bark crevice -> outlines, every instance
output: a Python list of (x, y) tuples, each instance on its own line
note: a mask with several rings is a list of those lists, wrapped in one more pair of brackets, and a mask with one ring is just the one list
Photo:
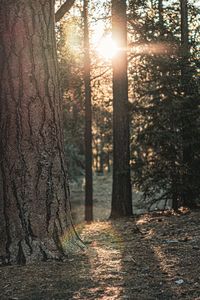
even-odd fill
[(1, 22), (0, 35), (1, 46), (0, 51), (4, 56), (0, 55), (0, 144), (1, 156), (0, 179), (0, 261), (4, 264), (11, 263), (25, 264), (51, 259), (60, 259), (76, 246), (78, 250), (77, 236), (73, 228), (70, 209), (67, 175), (64, 156), (64, 144), (61, 113), (62, 102), (60, 97), (54, 26), (54, 1), (26, 1), (20, 0), (16, 1), (6, 1), (0, 2), (0, 18)]

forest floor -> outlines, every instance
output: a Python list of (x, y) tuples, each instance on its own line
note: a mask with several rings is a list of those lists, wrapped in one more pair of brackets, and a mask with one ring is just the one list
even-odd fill
[[(124, 299), (137, 300), (166, 300), (181, 299), (200, 300), (200, 211), (191, 212), (184, 210), (178, 214), (174, 214), (170, 211), (162, 213), (156, 212), (114, 221), (101, 220), (101, 209), (104, 217), (109, 213), (103, 203), (97, 205), (95, 218), (100, 220), (89, 224), (77, 222), (76, 228), (85, 244), (87, 249), (70, 256), (64, 262), (54, 261), (44, 262), (37, 265), (19, 266), (8, 266), (0, 268), (0, 300), (7, 300), (86, 300), (120, 300)], [(81, 207), (80, 202), (76, 211), (74, 204), (77, 196), (81, 197), (82, 190), (79, 194), (72, 195), (74, 215)], [(108, 196), (108, 192), (105, 188), (100, 188), (101, 193)], [(82, 217), (79, 211), (79, 219)]]

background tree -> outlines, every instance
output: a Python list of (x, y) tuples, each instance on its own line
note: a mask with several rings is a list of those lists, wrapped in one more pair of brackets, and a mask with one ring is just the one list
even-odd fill
[[(188, 199), (188, 205), (196, 202), (199, 192), (198, 176), (199, 156), (198, 151), (199, 143), (198, 74), (198, 42), (199, 38), (198, 25), (198, 8), (193, 5), (193, 1), (188, 1), (188, 43), (189, 53), (186, 64), (184, 63), (182, 42), (183, 32), (187, 37), (187, 30), (181, 30), (181, 8), (179, 0), (169, 2), (162, 0), (154, 0), (150, 1), (139, 0), (129, 1), (128, 20), (128, 52), (129, 98), (132, 103), (131, 131), (132, 147), (132, 170), (133, 188), (139, 189), (143, 194), (148, 204), (158, 202), (162, 199), (168, 205), (176, 209)], [(91, 81), (93, 109), (93, 167), (97, 169), (98, 174), (102, 174), (112, 160), (112, 143), (111, 120), (112, 116), (111, 61), (103, 55), (101, 41), (106, 40), (111, 30), (111, 19), (109, 3), (105, 1), (100, 2), (92, 2), (89, 8), (89, 14), (91, 66)], [(72, 168), (79, 163), (80, 159), (79, 153), (83, 153), (81, 146), (83, 138), (83, 97), (83, 51), (81, 47), (82, 33), (79, 37), (80, 50), (74, 48), (72, 55), (67, 57), (69, 69), (73, 65), (75, 60), (80, 61), (67, 79), (70, 84), (66, 106), (66, 142), (69, 134), (69, 128), (73, 135), (70, 139), (75, 148), (66, 143), (66, 149), (71, 148), (70, 155), (73, 159)], [(76, 10), (71, 13), (72, 20), (79, 17)], [(77, 19), (75, 32), (83, 24)], [(77, 82), (81, 85), (75, 84), (73, 73), (78, 74)], [(183, 77), (187, 78), (187, 85), (183, 83)], [(194, 201), (186, 197), (186, 193), (194, 199)], [(190, 159), (186, 159), (186, 151), (188, 155)], [(80, 134), (76, 135), (77, 127)], [(118, 122), (117, 130), (121, 127)], [(187, 71), (183, 73), (183, 67)]]
[[(132, 69), (132, 73), (135, 79), (134, 85), (135, 97), (136, 101), (133, 105), (133, 126), (135, 134), (133, 137), (133, 179), (136, 187), (142, 190), (145, 198), (149, 205), (164, 199), (166, 205), (171, 199), (173, 208), (177, 209), (184, 203), (183, 196), (186, 191), (190, 196), (187, 206), (197, 199), (199, 186), (196, 179), (199, 178), (199, 171), (194, 167), (199, 165), (199, 155), (197, 151), (199, 142), (198, 136), (199, 132), (198, 109), (197, 105), (199, 97), (196, 89), (197, 83), (196, 62), (195, 55), (190, 53), (189, 67), (186, 74), (190, 73), (190, 94), (186, 95), (184, 91), (186, 86), (181, 84), (183, 59), (180, 51), (181, 45), (181, 22), (180, 5), (179, 1), (173, 3), (173, 7), (163, 2), (152, 1), (152, 5), (148, 8), (148, 4), (144, 11), (134, 10), (134, 20), (133, 26), (137, 38), (135, 52), (135, 68)], [(190, 33), (190, 40), (194, 38), (195, 26), (191, 19), (195, 9), (191, 4), (190, 13), (190, 19), (194, 26)], [(192, 157), (189, 165), (183, 157), (184, 149), (189, 149), (190, 146), (190, 157)], [(197, 38), (193, 42), (194, 50), (197, 46)], [(143, 14), (142, 22), (139, 19), (139, 14)], [(136, 19), (135, 15), (135, 11), (139, 13)], [(192, 96), (194, 90), (196, 97)]]
[(88, 0), (84, 0), (83, 8), (84, 22), (84, 75), (85, 97), (85, 221), (92, 221), (93, 217), (93, 183), (92, 176), (93, 178), (92, 171), (92, 114), (91, 91), (91, 80), (90, 76), (91, 70), (90, 72), (91, 67), (90, 58), (90, 43), (89, 39), (88, 16)]
[(129, 122), (128, 99), (128, 89), (127, 66), (127, 27), (126, 6), (126, 2), (121, 0), (112, 0), (112, 27), (113, 39), (116, 40), (119, 48), (119, 53), (113, 57), (113, 178), (112, 195), (111, 218), (113, 218), (132, 215), (132, 197), (130, 173), (130, 160), (129, 137)]
[(0, 18), (1, 22), (0, 35), (1, 44), (0, 65), (0, 144), (1, 154), (0, 177), (0, 257), (4, 262), (13, 263), (25, 263), (59, 257), (67, 251), (68, 246), (72, 246), (76, 239), (73, 233), (70, 212), (68, 184), (64, 158), (64, 151), (62, 127), (62, 104), (60, 95), (56, 52), (54, 22), (54, 1), (47, 1), (43, 3), (39, 1), (29, 2), (21, 0), (17, 1), (0, 1)]
[(93, 113), (93, 142), (94, 162), (94, 166), (97, 175), (103, 175), (106, 170), (106, 172), (111, 170), (112, 158), (112, 65), (109, 40), (111, 42), (111, 17), (110, 2), (104, 0), (100, 2), (93, 2), (93, 7), (91, 7), (91, 37), (93, 37), (93, 41), (91, 44), (91, 65), (92, 91)]
[[(84, 134), (85, 121), (84, 110), (84, 95), (83, 72), (83, 32), (82, 28), (83, 22), (81, 12), (82, 4), (76, 1), (72, 10), (56, 24), (56, 30), (57, 46), (60, 80), (61, 89), (64, 107), (64, 138), (65, 154), (68, 168), (69, 180), (78, 182), (80, 177), (84, 175), (85, 165)], [(73, 35), (75, 31), (77, 35)]]
[(189, 37), (188, 3), (188, 0), (180, 1), (181, 27), (181, 88), (183, 95), (183, 103), (182, 124), (183, 155), (184, 172), (183, 173), (183, 182), (182, 203), (186, 206), (192, 208), (196, 207), (196, 203), (195, 200), (199, 193), (199, 188), (197, 192), (196, 178), (200, 176), (198, 169), (195, 167), (198, 166), (199, 168), (199, 150), (196, 150), (199, 148), (198, 137), (200, 132), (199, 131), (198, 121), (199, 117), (199, 106), (200, 102), (197, 85), (193, 77), (194, 75), (194, 69), (191, 64), (190, 44)]
[(55, 15), (55, 21), (58, 22), (62, 19), (64, 15), (68, 12), (73, 5), (75, 1), (76, 0), (65, 0), (64, 2), (59, 8), (56, 12)]

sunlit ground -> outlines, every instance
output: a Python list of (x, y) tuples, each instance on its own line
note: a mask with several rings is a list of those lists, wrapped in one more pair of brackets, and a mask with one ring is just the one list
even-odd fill
[[(122, 264), (122, 256), (123, 240), (120, 234), (112, 227), (111, 223), (108, 222), (104, 223), (98, 222), (91, 225), (86, 225), (83, 238), (88, 240), (91, 242), (88, 248), (87, 253), (92, 273), (92, 280), (97, 283), (98, 287), (92, 288), (90, 293), (95, 293), (99, 299), (120, 299), (120, 295), (123, 289), (122, 287), (123, 283)], [(115, 243), (116, 244), (120, 244), (120, 247), (116, 247)], [(74, 299), (78, 299), (75, 294)]]
[(9, 266), (0, 268), (0, 299), (5, 300), (11, 299), (66, 300), (121, 300), (125, 299), (136, 300), (183, 300), (197, 300), (200, 296), (200, 243), (199, 212), (188, 214), (182, 215), (159, 215), (149, 216), (138, 218), (146, 222), (137, 222), (140, 232), (136, 228), (134, 219), (130, 218), (114, 221), (95, 222), (78, 228), (82, 239), (87, 248), (76, 253), (69, 255), (64, 262), (58, 261), (52, 261), (22, 267), (16, 266)]

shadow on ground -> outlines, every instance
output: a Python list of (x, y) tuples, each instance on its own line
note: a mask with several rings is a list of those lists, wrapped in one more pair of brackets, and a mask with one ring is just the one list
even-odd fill
[(195, 212), (180, 216), (167, 214), (146, 215), (138, 217), (136, 221), (132, 218), (113, 221), (95, 222), (81, 227), (81, 236), (87, 246), (87, 250), (69, 257), (63, 262), (48, 262), (37, 265), (20, 267), (14, 266), (0, 268), (0, 300), (14, 299), (29, 300), (100, 300), (120, 300), (124, 299), (137, 300), (173, 300), (178, 299), (197, 300), (200, 296), (200, 230), (199, 226), (200, 212)]
[(72, 188), (72, 212), (76, 222), (76, 228), (88, 248), (68, 257), (64, 262), (55, 261), (45, 262), (40, 264), (20, 267), (14, 266), (0, 267), (0, 300), (120, 300), (124, 299), (137, 300), (175, 300), (179, 299), (200, 300), (200, 211), (178, 215), (174, 215), (169, 212), (163, 214), (155, 213), (143, 215), (132, 218), (113, 221), (102, 221), (109, 217), (110, 211), (111, 185), (111, 177), (97, 177), (94, 186), (94, 216), (96, 221), (90, 224), (84, 224), (84, 192), (81, 186)]

